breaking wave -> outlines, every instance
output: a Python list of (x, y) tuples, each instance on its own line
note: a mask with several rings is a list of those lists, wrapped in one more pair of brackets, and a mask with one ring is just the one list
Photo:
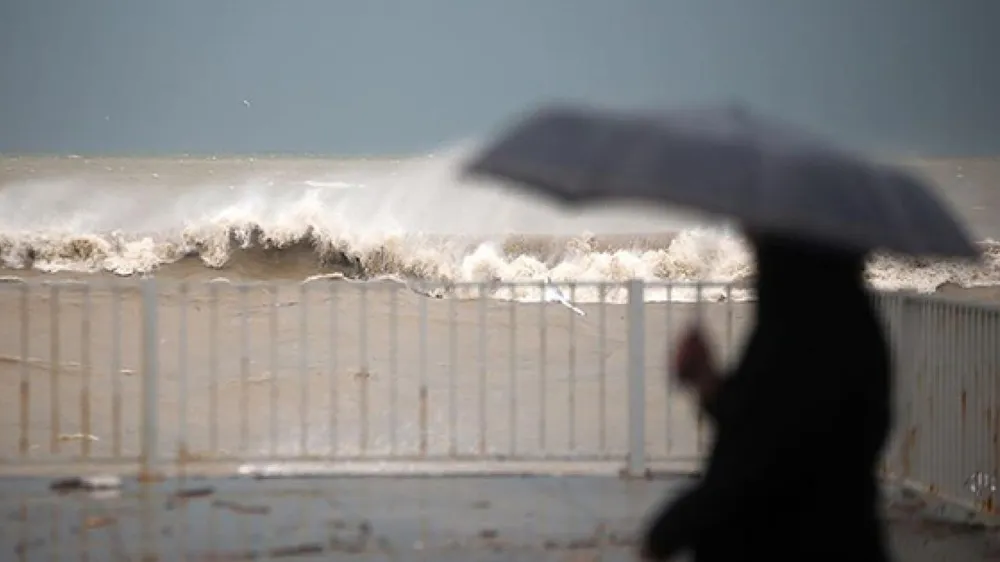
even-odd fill
[[(440, 283), (514, 281), (561, 281), (612, 282), (625, 280), (730, 282), (745, 280), (753, 274), (752, 258), (742, 238), (721, 227), (676, 225), (648, 235), (587, 233), (588, 218), (559, 219), (556, 210), (542, 211), (536, 205), (488, 191), (471, 196), (472, 188), (422, 187), (443, 181), (439, 174), (409, 173), (398, 167), (366, 173), (382, 176), (381, 184), (355, 168), (351, 181), (326, 178), (258, 178), (238, 184), (168, 185), (151, 180), (140, 189), (87, 178), (9, 182), (0, 190), (0, 263), (5, 269), (51, 273), (60, 272), (199, 277), (303, 278), (334, 274), (357, 279), (388, 277), (406, 281), (422, 280)], [(1000, 285), (1000, 242), (983, 242), (985, 257), (980, 265), (876, 256), (870, 260), (866, 277), (878, 289), (933, 292), (946, 283), (966, 287)], [(595, 223), (633, 226), (633, 231), (655, 232), (656, 221), (625, 216), (595, 219)], [(525, 220), (536, 226), (536, 233), (523, 234)], [(557, 234), (546, 233), (536, 225), (557, 227)], [(492, 235), (488, 232), (523, 232), (519, 234)], [(160, 161), (157, 166), (182, 166)]]

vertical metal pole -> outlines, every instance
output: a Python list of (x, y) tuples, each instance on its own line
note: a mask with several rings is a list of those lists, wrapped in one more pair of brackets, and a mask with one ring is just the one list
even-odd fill
[(546, 296), (547, 283), (543, 282), (540, 287), (540, 291), (538, 327), (539, 355), (538, 365), (539, 369), (538, 379), (539, 414), (538, 423), (539, 445), (542, 454), (548, 454), (547, 446), (547, 388), (548, 335), (547, 318), (547, 305)]
[(188, 373), (188, 323), (189, 289), (188, 285), (185, 281), (179, 286), (178, 303), (179, 309), (178, 332), (178, 374), (179, 380), (178, 395), (178, 418), (177, 461), (182, 466), (182, 470), (190, 449), (187, 433), (188, 429), (188, 401), (190, 395)]
[(115, 459), (120, 459), (122, 455), (122, 442), (123, 438), (122, 423), (123, 404), (122, 391), (122, 333), (121, 292), (119, 284), (115, 281), (112, 285), (111, 293), (112, 337), (111, 366), (112, 407), (112, 454)]
[(419, 451), (421, 456), (426, 456), (428, 452), (429, 429), (428, 418), (428, 402), (429, 398), (428, 385), (428, 322), (427, 297), (421, 297), (419, 301), (419, 334), (418, 338), (419, 352), (419, 433)]
[(628, 283), (627, 325), (628, 359), (628, 406), (629, 414), (627, 475), (633, 477), (643, 476), (645, 469), (645, 330), (644, 285), (642, 280), (634, 279)]
[(448, 416), (449, 455), (453, 458), (458, 455), (458, 404), (457, 400), (458, 370), (458, 319), (456, 299), (451, 297), (448, 301), (448, 317), (449, 337), (448, 350), (449, 354), (448, 383)]
[[(893, 414), (896, 434), (900, 440), (899, 467), (900, 477), (905, 481), (910, 479), (915, 443), (910, 437), (911, 431), (918, 429), (920, 406), (918, 393), (922, 383), (915, 354), (920, 353), (921, 336), (926, 320), (923, 309), (917, 310), (921, 303), (915, 302), (907, 295), (895, 296), (899, 309), (899, 345), (896, 350), (892, 366), (891, 381), (893, 392), (897, 397), (896, 410)], [(903, 403), (899, 404), (899, 396)]]
[(509, 306), (509, 332), (508, 336), (509, 342), (509, 375), (508, 407), (509, 425), (509, 456), (515, 456), (518, 448), (518, 357), (517, 332), (517, 308), (519, 303), (515, 300), (516, 296), (516, 286), (510, 285), (511, 299)]
[[(208, 349), (209, 377), (208, 432), (209, 450), (211, 454), (219, 454), (218, 439), (219, 413), (219, 331), (219, 297), (218, 284), (210, 281), (209, 290), (209, 322)], [(276, 375), (272, 372), (272, 377)]]
[[(569, 438), (569, 451), (575, 452), (577, 448), (577, 430), (576, 426), (577, 416), (576, 392), (577, 388), (577, 377), (576, 358), (577, 352), (576, 321), (576, 311), (567, 309), (568, 319), (568, 372), (569, 384), (567, 401)], [(576, 289), (576, 283), (571, 283), (569, 290), (569, 303), (576, 303), (577, 298)]]
[[(339, 414), (338, 410), (340, 402), (339, 396), (338, 371), (338, 348), (339, 343), (338, 323), (339, 319), (338, 312), (338, 304), (339, 300), (338, 285), (330, 282), (328, 286), (329, 300), (329, 331), (328, 335), (329, 347), (329, 368), (328, 373), (329, 389), (329, 416), (328, 420), (329, 442), (329, 453), (331, 457), (336, 457), (339, 451), (339, 438), (338, 429)], [(273, 402), (272, 415), (272, 420), (277, 410), (277, 402)], [(277, 328), (275, 323), (272, 334), (277, 334)], [(272, 347), (272, 357), (277, 356)], [(272, 336), (272, 340), (277, 338)], [(276, 370), (272, 366), (272, 371)]]
[(489, 362), (488, 355), (489, 344), (488, 315), (488, 297), (485, 283), (480, 283), (477, 290), (478, 322), (478, 377), (479, 443), (479, 454), (486, 456), (488, 448), (488, 421), (489, 417), (488, 406), (488, 366)]
[(597, 351), (600, 358), (599, 367), (599, 402), (598, 406), (599, 432), (599, 446), (602, 454), (607, 452), (607, 428), (608, 424), (607, 413), (607, 323), (608, 286), (602, 281), (598, 288), (599, 293), (598, 326), (599, 330), (598, 334)]
[(912, 329), (908, 324), (907, 297), (895, 295), (886, 296), (878, 295), (879, 305), (892, 304), (892, 314), (889, 320), (888, 338), (892, 345), (890, 352), (891, 362), (890, 378), (893, 400), (892, 407), (893, 447), (889, 454), (889, 469), (895, 477), (904, 478), (901, 473), (902, 467), (906, 465), (906, 461), (903, 457), (906, 453), (905, 441), (910, 422), (910, 408), (909, 382), (911, 375), (908, 371), (908, 354), (913, 353), (912, 342)]
[(280, 439), (279, 434), (279, 390), (278, 386), (279, 370), (279, 353), (278, 349), (279, 335), (279, 287), (268, 283), (268, 291), (270, 298), (268, 309), (269, 349), (268, 357), (269, 363), (269, 453), (270, 457), (278, 457)]
[(368, 285), (363, 282), (360, 286), (359, 321), (360, 343), (361, 376), (358, 380), (360, 385), (360, 402), (359, 451), (363, 456), (367, 449), (369, 438), (369, 382), (370, 370), (368, 350), (368, 320)]
[(300, 455), (309, 456), (309, 397), (310, 393), (309, 368), (309, 314), (310, 304), (308, 300), (310, 296), (310, 285), (303, 282), (300, 286), (300, 299), (299, 336), (300, 347), (299, 360), (299, 416), (300, 430), (299, 443)]
[(60, 286), (54, 283), (50, 288), (50, 318), (49, 322), (50, 336), (50, 436), (50, 452), (57, 455), (60, 451), (61, 418), (60, 389), (61, 367), (60, 346), (61, 342), (60, 319)]
[(389, 338), (389, 431), (390, 455), (394, 457), (397, 453), (398, 443), (397, 429), (398, 431), (399, 371), (399, 287), (394, 285), (390, 289)]
[[(995, 373), (1000, 372), (1000, 351), (994, 343), (1000, 338), (1000, 311), (990, 310), (985, 312), (989, 322), (983, 327), (985, 348), (989, 352), (986, 373)], [(991, 407), (991, 411), (993, 415), (992, 426), (986, 429), (991, 433), (990, 441), (993, 445), (993, 469), (992, 476), (1000, 479), (1000, 448), (992, 438), (1000, 435), (1000, 414), (997, 410), (1000, 405), (1000, 385), (997, 385), (997, 376), (988, 376), (988, 388), (992, 395), (992, 399), (988, 403)], [(997, 493), (993, 492), (989, 497), (994, 503), (992, 508), (996, 509)]]
[(25, 283), (21, 283), (20, 320), (21, 324), (20, 335), (21, 358), (20, 371), (20, 429), (19, 450), (21, 457), (27, 457), (31, 448), (29, 433), (31, 418), (30, 408), (31, 404), (30, 347), (30, 287)]
[(91, 411), (91, 387), (92, 381), (91, 348), (93, 344), (91, 336), (91, 298), (90, 285), (84, 283), (82, 291), (81, 332), (81, 372), (80, 376), (82, 385), (80, 396), (81, 428), (84, 438), (81, 443), (81, 456), (85, 458), (90, 457), (91, 451), (90, 441), (92, 416)]
[(143, 384), (142, 407), (142, 457), (141, 476), (147, 479), (154, 477), (157, 463), (158, 414), (157, 405), (159, 376), (158, 367), (158, 348), (159, 344), (158, 327), (157, 290), (154, 278), (142, 281), (143, 341)]
[(240, 322), (239, 334), (240, 342), (240, 350), (239, 354), (240, 360), (239, 375), (240, 379), (239, 390), (239, 452), (246, 454), (249, 450), (249, 425), (250, 421), (249, 402), (250, 336), (248, 322), (248, 317), (250, 313), (248, 301), (248, 288), (247, 284), (241, 284), (238, 289), (238, 303)]
[[(669, 420), (673, 419), (673, 411), (674, 393), (672, 387), (674, 375), (669, 359), (665, 366), (666, 384), (663, 385), (663, 393), (665, 403), (664, 412), (666, 422), (665, 441), (665, 453), (669, 456), (673, 451), (674, 439), (671, 425)], [(665, 357), (670, 358), (674, 357), (675, 327), (675, 321), (673, 313), (674, 301), (674, 282), (668, 282), (666, 286), (666, 304), (664, 312), (665, 320), (664, 332), (665, 336)], [(697, 454), (701, 454), (700, 443), (696, 443)]]

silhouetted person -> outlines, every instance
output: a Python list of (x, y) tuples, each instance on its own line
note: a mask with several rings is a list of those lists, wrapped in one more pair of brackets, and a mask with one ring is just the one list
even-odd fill
[(656, 515), (644, 537), (641, 555), (647, 559), (667, 559), (691, 549), (697, 562), (754, 560), (837, 561), (863, 562), (888, 560), (881, 522), (877, 466), (890, 429), (891, 375), (889, 353), (879, 320), (863, 285), (863, 256), (839, 253), (772, 238), (751, 236), (758, 262), (756, 325), (740, 362), (728, 379), (718, 377), (702, 337), (694, 330), (681, 341), (675, 371), (681, 383), (698, 392), (703, 409), (715, 420), (716, 438), (702, 481)]

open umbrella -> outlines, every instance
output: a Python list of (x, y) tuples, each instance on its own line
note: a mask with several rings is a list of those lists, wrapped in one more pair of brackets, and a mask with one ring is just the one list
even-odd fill
[(956, 218), (922, 181), (898, 169), (867, 161), (786, 124), (763, 119), (737, 106), (704, 107), (658, 113), (620, 113), (565, 106), (546, 107), (517, 125), (468, 164), (468, 173), (513, 180), (568, 203), (584, 204), (613, 199), (638, 199), (682, 206), (734, 218), (750, 229), (812, 240), (834, 246), (864, 251), (883, 249), (903, 254), (949, 257), (976, 257), (980, 253)]

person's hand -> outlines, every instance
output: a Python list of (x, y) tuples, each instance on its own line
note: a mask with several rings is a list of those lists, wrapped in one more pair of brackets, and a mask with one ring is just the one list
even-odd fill
[(680, 339), (674, 361), (674, 372), (679, 383), (686, 388), (696, 391), (705, 396), (710, 395), (719, 383), (719, 379), (708, 347), (700, 331), (692, 328)]

